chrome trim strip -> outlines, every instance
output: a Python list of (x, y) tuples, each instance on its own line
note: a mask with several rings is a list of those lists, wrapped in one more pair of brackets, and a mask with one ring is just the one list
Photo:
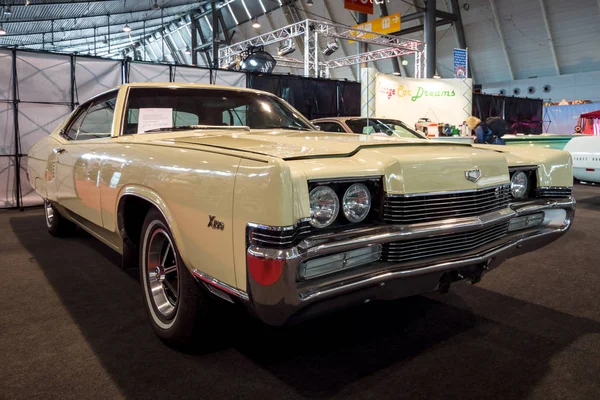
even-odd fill
[(245, 301), (249, 301), (249, 297), (247, 293), (243, 291), (233, 287), (210, 276), (194, 268), (191, 272), (197, 278), (207, 283), (216, 287), (221, 290), (237, 297)]
[(308, 180), (308, 184), (319, 183), (319, 184), (330, 183), (348, 183), (352, 182), (373, 181), (381, 181), (383, 177), (382, 175), (375, 175), (373, 176), (360, 176), (356, 177), (334, 178), (321, 178), (312, 180)]
[(403, 194), (387, 193), (385, 195), (388, 199), (407, 197), (423, 196), (442, 195), (456, 194), (469, 193), (475, 193), (485, 191), (492, 191), (492, 189), (510, 189), (510, 183), (507, 183), (495, 186), (491, 186), (483, 188), (463, 190), (453, 191), (428, 192)]
[(248, 222), (247, 225), (248, 227), (274, 231), (284, 231), (293, 230), (297, 228), (300, 224), (305, 222), (309, 222), (311, 220), (310, 216), (305, 218), (299, 219), (294, 225), (284, 226), (271, 226), (259, 224), (258, 223)]

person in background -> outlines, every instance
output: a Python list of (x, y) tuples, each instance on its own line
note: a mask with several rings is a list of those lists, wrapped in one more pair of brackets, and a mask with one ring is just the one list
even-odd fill
[(505, 141), (501, 137), (504, 133), (497, 135), (492, 129), (492, 128), (475, 116), (471, 116), (466, 119), (466, 123), (469, 128), (475, 136), (475, 143), (504, 145)]

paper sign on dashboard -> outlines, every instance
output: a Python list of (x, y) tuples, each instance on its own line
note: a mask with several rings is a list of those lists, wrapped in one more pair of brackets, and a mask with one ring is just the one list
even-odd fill
[(137, 133), (143, 133), (149, 130), (161, 128), (171, 128), (173, 125), (173, 108), (139, 108), (138, 125), (138, 129)]

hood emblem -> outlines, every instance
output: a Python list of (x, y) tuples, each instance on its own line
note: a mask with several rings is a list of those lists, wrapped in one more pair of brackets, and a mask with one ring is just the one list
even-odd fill
[(466, 170), (465, 173), (465, 178), (470, 181), (475, 182), (476, 182), (480, 179), (481, 175), (481, 170), (479, 169), (472, 169), (470, 170)]

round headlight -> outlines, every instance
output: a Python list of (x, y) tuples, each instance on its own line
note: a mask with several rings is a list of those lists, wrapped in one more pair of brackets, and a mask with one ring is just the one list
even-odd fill
[(527, 175), (523, 172), (518, 172), (513, 175), (511, 179), (511, 183), (510, 187), (512, 196), (517, 199), (523, 198), (527, 192), (528, 182)]
[(309, 196), (310, 202), (310, 209), (311, 217), (310, 224), (317, 228), (323, 228), (328, 226), (335, 221), (339, 211), (339, 200), (335, 192), (329, 186), (317, 186), (311, 191)]
[(343, 197), (343, 212), (348, 221), (355, 223), (360, 222), (365, 219), (369, 212), (371, 207), (371, 197), (368, 188), (363, 184), (357, 183), (350, 186), (346, 191)]

